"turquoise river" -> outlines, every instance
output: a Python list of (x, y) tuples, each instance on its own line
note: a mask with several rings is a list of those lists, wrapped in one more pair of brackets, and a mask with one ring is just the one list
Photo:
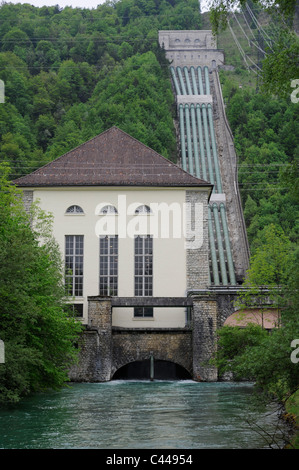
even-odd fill
[(28, 397), (16, 405), (0, 409), (0, 448), (5, 449), (261, 449), (270, 447), (271, 436), (275, 436), (275, 443), (272, 447), (282, 448), (284, 443), (282, 432), (277, 430), (277, 424), (281, 427), (276, 414), (271, 408), (259, 413), (252, 411), (249, 398), (252, 394), (253, 386), (248, 383), (198, 383), (190, 380), (182, 381), (134, 381), (117, 380), (106, 383), (91, 383), (71, 384), (59, 391), (53, 391)]

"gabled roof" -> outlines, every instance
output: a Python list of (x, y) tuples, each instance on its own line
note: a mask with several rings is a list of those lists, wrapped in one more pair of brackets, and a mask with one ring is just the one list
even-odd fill
[(20, 187), (48, 187), (81, 186), (154, 186), (185, 187), (212, 186), (212, 185), (191, 175), (156, 152), (118, 128), (112, 127), (97, 136), (30, 174), (17, 179), (13, 183)]

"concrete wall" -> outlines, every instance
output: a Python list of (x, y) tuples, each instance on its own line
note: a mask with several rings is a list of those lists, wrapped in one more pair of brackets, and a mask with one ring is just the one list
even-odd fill
[(159, 45), (164, 48), (166, 53), (166, 58), (170, 61), (173, 66), (182, 66), (186, 65), (188, 67), (195, 64), (199, 66), (206, 65), (212, 68), (223, 65), (224, 63), (224, 54), (222, 50), (217, 50), (217, 44), (210, 30), (171, 30), (167, 31), (159, 31)]

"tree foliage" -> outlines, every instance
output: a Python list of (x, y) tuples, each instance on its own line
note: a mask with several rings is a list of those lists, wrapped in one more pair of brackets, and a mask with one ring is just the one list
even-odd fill
[(219, 367), (220, 373), (231, 372), (236, 380), (252, 380), (270, 397), (274, 396), (280, 400), (296, 391), (299, 383), (299, 372), (298, 365), (291, 361), (292, 342), (299, 334), (298, 307), (299, 303), (298, 286), (298, 249), (292, 245), (281, 229), (277, 229), (273, 224), (264, 228), (263, 239), (251, 260), (251, 264), (245, 281), (240, 292), (237, 306), (240, 308), (240, 315), (242, 319), (242, 309), (247, 309), (253, 306), (265, 307), (271, 301), (271, 307), (277, 309), (279, 316), (279, 322), (270, 334), (263, 328), (253, 324), (243, 328), (225, 326), (219, 330), (218, 350), (216, 355), (215, 362)]
[[(5, 105), (0, 108), (0, 145), (4, 146), (1, 156), (2, 161), (7, 161), (12, 169), (11, 177), (26, 174), (113, 125), (117, 125), (168, 158), (173, 158), (176, 147), (175, 131), (172, 118), (174, 113), (171, 86), (168, 76), (168, 64), (158, 44), (158, 29), (199, 29), (201, 22), (198, 0), (123, 0), (99, 5), (96, 9), (47, 7), (38, 8), (28, 5), (3, 3), (0, 7), (0, 77), (5, 83)], [(18, 141), (8, 144), (9, 136), (18, 134)]]
[(75, 342), (82, 326), (70, 315), (64, 301), (64, 287), (60, 251), (51, 234), (51, 218), (35, 206), (30, 215), (25, 212), (21, 196), (7, 181), (8, 167), (2, 165), (0, 175), (0, 296), (1, 300), (0, 315), (0, 337), (5, 343), (5, 363), (0, 365), (0, 402), (17, 401), (28, 392), (61, 386), (67, 379), (67, 368), (76, 358)]
[(260, 242), (264, 228), (272, 224), (282, 229), (292, 243), (298, 243), (298, 167), (299, 145), (299, 111), (298, 104), (292, 103), (290, 99), (269, 97), (246, 88), (240, 89), (233, 85), (232, 80), (223, 73), (221, 79), (227, 107), (226, 112), (234, 137), (236, 150), (238, 157), (238, 178), (247, 232), (252, 254), (253, 254)]
[[(298, 31), (296, 35), (293, 29), (296, 10), (297, 0), (211, 0), (211, 6), (210, 19), (214, 33), (216, 34), (226, 29), (229, 23), (229, 19), (232, 11), (239, 10), (249, 4), (256, 15), (267, 13), (270, 18), (270, 25), (265, 26), (265, 33), (267, 36), (265, 47), (266, 54), (262, 61), (261, 79), (263, 92), (280, 97), (288, 97), (292, 92), (292, 81), (298, 78), (299, 74), (299, 64), (298, 60), (299, 52), (299, 44)], [(253, 26), (254, 29), (262, 27), (257, 21)]]

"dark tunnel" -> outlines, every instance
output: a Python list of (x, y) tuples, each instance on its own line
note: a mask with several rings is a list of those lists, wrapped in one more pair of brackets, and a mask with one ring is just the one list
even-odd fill
[(151, 367), (151, 362), (149, 358), (145, 360), (132, 362), (127, 364), (116, 371), (113, 377), (113, 380), (160, 380), (187, 380), (192, 378), (189, 372), (183, 367), (173, 362), (162, 360), (153, 360), (152, 370)]

